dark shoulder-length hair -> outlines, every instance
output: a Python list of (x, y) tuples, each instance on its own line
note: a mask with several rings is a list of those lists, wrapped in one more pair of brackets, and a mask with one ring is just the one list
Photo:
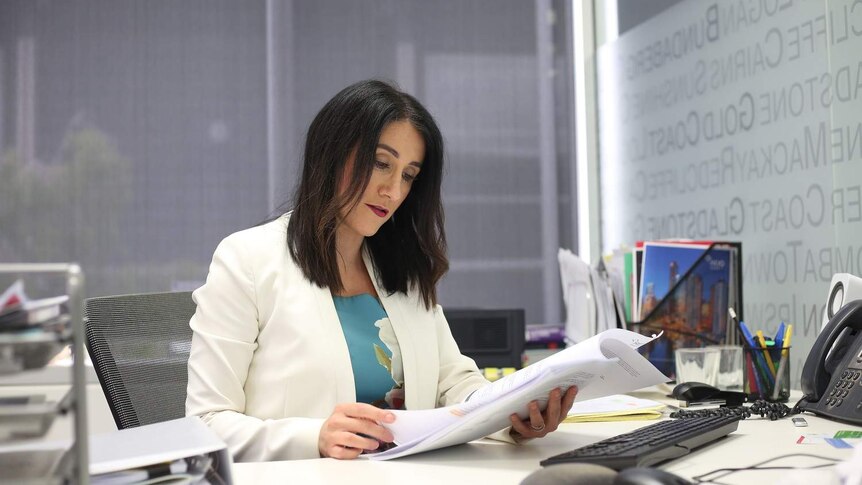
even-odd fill
[[(294, 197), (293, 210), (287, 230), (287, 242), (290, 253), (310, 282), (337, 292), (343, 289), (339, 271), (335, 240), (340, 217), (356, 204), (371, 178), (377, 146), (382, 131), (389, 123), (407, 120), (417, 131), (425, 142), (425, 154), (420, 173), (398, 210), (373, 236), (366, 238), (365, 244), (377, 273), (378, 284), (389, 294), (417, 289), (427, 309), (437, 303), (436, 284), (448, 269), (441, 190), (443, 167), (443, 142), (441, 134), (432, 116), (414, 97), (397, 89), (394, 85), (378, 80), (366, 80), (348, 86), (328, 101), (311, 123), (306, 138), (302, 176)], [(355, 158), (344, 194), (338, 195), (338, 184), (348, 166), (347, 161), (354, 152)]]

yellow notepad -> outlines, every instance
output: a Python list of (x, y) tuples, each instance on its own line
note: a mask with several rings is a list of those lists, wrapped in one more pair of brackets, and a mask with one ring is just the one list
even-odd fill
[(568, 423), (607, 421), (647, 420), (660, 418), (665, 405), (658, 402), (624, 395), (614, 395), (575, 403), (563, 422)]

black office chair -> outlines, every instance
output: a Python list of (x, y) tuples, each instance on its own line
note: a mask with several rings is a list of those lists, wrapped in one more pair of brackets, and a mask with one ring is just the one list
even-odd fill
[(187, 380), (187, 368), (192, 336), (189, 321), (197, 308), (189, 292), (173, 292), (89, 298), (85, 305), (86, 344), (102, 388), (118, 428), (123, 429), (184, 417)]

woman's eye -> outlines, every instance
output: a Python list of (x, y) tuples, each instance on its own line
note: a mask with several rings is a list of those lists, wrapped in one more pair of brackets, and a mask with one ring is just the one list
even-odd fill
[(375, 160), (374, 167), (380, 169), (385, 169), (389, 168), (389, 164), (386, 162), (378, 160)]
[(412, 182), (416, 180), (417, 175), (412, 174), (405, 172), (402, 176), (404, 180), (408, 182)]

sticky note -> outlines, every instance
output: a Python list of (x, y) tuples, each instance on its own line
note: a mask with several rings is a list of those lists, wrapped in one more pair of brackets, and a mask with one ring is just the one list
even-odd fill
[(834, 438), (862, 438), (862, 431), (856, 430), (841, 430), (835, 433)]
[(829, 435), (821, 434), (802, 434), (797, 440), (796, 444), (824, 444), (826, 439), (833, 439)]
[(493, 368), (489, 367), (490, 368), (484, 368), (484, 376), (487, 380), (492, 382), (498, 380), (501, 376), (501, 369), (497, 368)]
[(825, 441), (832, 446), (836, 448), (852, 448), (852, 445), (851, 445), (843, 440), (838, 438), (826, 438)]

